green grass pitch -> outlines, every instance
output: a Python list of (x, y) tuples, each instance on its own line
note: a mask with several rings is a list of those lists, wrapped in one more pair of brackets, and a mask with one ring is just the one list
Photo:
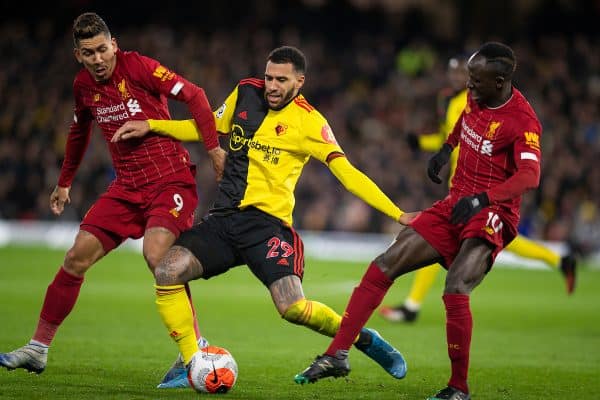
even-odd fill
[[(368, 323), (403, 352), (409, 364), (408, 377), (397, 382), (357, 350), (351, 352), (352, 371), (348, 379), (328, 379), (313, 385), (295, 385), (292, 377), (326, 349), (330, 339), (301, 327), (289, 324), (279, 317), (266, 290), (243, 266), (215, 279), (192, 282), (192, 288), (202, 331), (211, 343), (229, 349), (238, 362), (240, 372), (236, 387), (225, 397), (229, 399), (424, 399), (446, 384), (449, 370), (446, 349), (443, 306), (440, 298), (442, 281), (440, 276), (416, 324), (408, 326), (389, 323), (374, 315)], [(475, 321), (471, 357), (470, 384), (473, 398), (479, 400), (592, 399), (600, 394), (600, 271), (585, 265), (580, 271), (577, 290), (572, 297), (566, 296), (563, 282), (558, 272), (496, 268), (473, 294), (471, 304)], [(51, 349), (48, 367), (42, 375), (30, 375), (21, 370), (12, 371), (0, 370), (0, 399), (188, 399), (210, 396), (197, 394), (190, 389), (160, 390), (154, 388), (178, 351), (160, 321), (154, 305), (153, 281), (140, 255), (118, 250), (93, 267), (87, 275), (78, 303), (59, 331)], [(0, 247), (0, 351), (9, 351), (26, 343), (33, 333), (46, 288), (63, 259), (63, 251), (38, 248)], [(366, 264), (316, 262), (308, 260), (304, 284), (306, 297), (327, 303), (337, 311), (342, 312), (353, 288), (362, 275)], [(399, 279), (384, 301), (394, 303), (402, 300), (413, 278), (409, 276)]]

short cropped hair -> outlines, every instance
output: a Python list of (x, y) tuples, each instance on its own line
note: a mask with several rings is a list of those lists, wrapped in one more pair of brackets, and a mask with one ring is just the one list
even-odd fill
[(270, 61), (276, 64), (281, 64), (290, 63), (293, 65), (295, 72), (302, 74), (306, 73), (307, 63), (306, 58), (302, 51), (295, 47), (291, 46), (283, 46), (277, 48), (272, 51), (267, 58), (267, 61)]
[(78, 16), (74, 21), (72, 30), (75, 47), (78, 47), (81, 40), (91, 38), (101, 34), (111, 37), (110, 30), (105, 22), (98, 14), (91, 12), (87, 12)]
[(487, 42), (481, 46), (477, 53), (486, 58), (486, 62), (494, 65), (498, 74), (506, 78), (510, 78), (516, 69), (516, 64), (517, 64), (515, 55), (512, 49), (508, 46), (499, 42)]

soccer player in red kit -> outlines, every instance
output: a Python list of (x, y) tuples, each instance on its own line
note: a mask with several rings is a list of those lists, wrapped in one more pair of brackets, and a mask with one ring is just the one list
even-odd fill
[(451, 376), (447, 386), (428, 400), (470, 400), (467, 378), (472, 330), (472, 317), (470, 309), (470, 292), (484, 279), (499, 251), (516, 236), (522, 193), (539, 185), (541, 157), (540, 146), (541, 126), (533, 109), (521, 93), (512, 84), (512, 76), (516, 67), (516, 59), (511, 48), (501, 43), (488, 42), (472, 55), (468, 62), (468, 98), (467, 105), (441, 150), (429, 160), (428, 175), (436, 183), (442, 182), (438, 175), (442, 167), (447, 163), (454, 148), (460, 144), (457, 167), (448, 196), (425, 210), (400, 232), (392, 245), (372, 262), (350, 299), (339, 330), (326, 352), (295, 377), (296, 383), (308, 383), (329, 376), (344, 376), (350, 371), (348, 352), (354, 338), (378, 306), (397, 277), (439, 261), (447, 270), (443, 299), (445, 305), (448, 352), (451, 363)]
[[(73, 23), (74, 55), (83, 66), (74, 79), (75, 114), (67, 140), (65, 155), (58, 183), (50, 197), (50, 208), (57, 216), (63, 212), (65, 203), (70, 202), (69, 193), (74, 176), (88, 146), (93, 120), (99, 126), (108, 145), (117, 177), (84, 216), (73, 245), (66, 253), (63, 264), (47, 290), (36, 331), (29, 344), (14, 351), (0, 354), (0, 365), (9, 369), (23, 368), (31, 372), (42, 373), (46, 366), (48, 350), (59, 326), (74, 307), (87, 270), (105, 255), (118, 246), (126, 239), (143, 237), (143, 255), (151, 272), (181, 232), (192, 227), (198, 200), (195, 178), (195, 168), (181, 143), (166, 136), (150, 135), (137, 140), (116, 143), (110, 142), (114, 133), (125, 121), (155, 118), (169, 119), (168, 98), (186, 103), (193, 118), (201, 129), (203, 140), (218, 179), (222, 173), (226, 153), (219, 146), (214, 119), (210, 105), (203, 90), (154, 60), (136, 52), (120, 51), (104, 20), (95, 13), (83, 13)], [(196, 337), (201, 338), (196, 324)]]

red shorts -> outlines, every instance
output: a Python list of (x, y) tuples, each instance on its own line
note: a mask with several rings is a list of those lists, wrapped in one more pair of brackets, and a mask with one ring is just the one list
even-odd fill
[(108, 252), (115, 248), (127, 238), (137, 239), (142, 237), (146, 229), (153, 227), (163, 227), (170, 230), (177, 238), (183, 230), (190, 229), (194, 221), (194, 215), (198, 202), (198, 197), (194, 175), (188, 169), (167, 177), (164, 181), (157, 182), (141, 189), (132, 189), (113, 182), (104, 194), (93, 204), (84, 217), (80, 225), (80, 229), (90, 232), (100, 240), (105, 251)]
[(472, 218), (465, 224), (454, 225), (449, 222), (450, 216), (455, 202), (448, 197), (443, 200), (435, 202), (431, 207), (425, 210), (416, 218), (411, 223), (412, 228), (424, 238), (444, 259), (444, 265), (447, 269), (452, 263), (460, 248), (462, 241), (467, 238), (482, 238), (494, 246), (492, 257), (492, 263), (500, 251), (513, 240), (517, 233), (517, 226), (513, 223), (513, 219), (509, 217), (498, 207), (486, 207)]

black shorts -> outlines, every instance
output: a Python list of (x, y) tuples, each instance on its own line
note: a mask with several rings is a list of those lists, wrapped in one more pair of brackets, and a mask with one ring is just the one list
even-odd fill
[(302, 279), (304, 270), (304, 248), (302, 240), (295, 230), (280, 220), (255, 208), (248, 208), (242, 211), (221, 214), (217, 213), (204, 217), (201, 222), (189, 230), (182, 233), (175, 244), (189, 249), (198, 259), (202, 265), (204, 272), (202, 278), (207, 279), (223, 273), (236, 266), (247, 265), (255, 276), (267, 287), (276, 280), (289, 275), (295, 275)]

